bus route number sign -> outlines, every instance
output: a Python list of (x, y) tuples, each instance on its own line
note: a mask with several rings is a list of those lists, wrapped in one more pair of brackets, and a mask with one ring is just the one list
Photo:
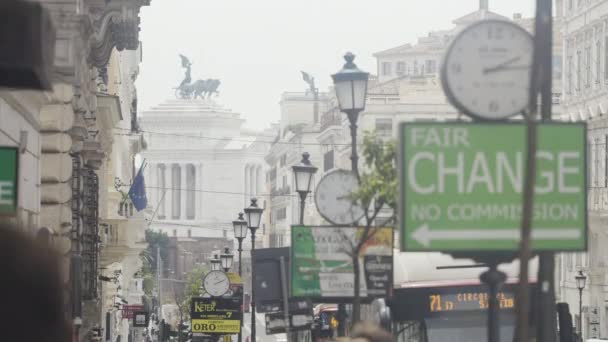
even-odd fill
[[(401, 247), (404, 251), (474, 252), (489, 251), (513, 251), (519, 247), (527, 147), (527, 126), (521, 123), (405, 123), (400, 126), (400, 201)], [(560, 251), (586, 251), (587, 202), (586, 185), (586, 127), (584, 123), (538, 123), (538, 139), (536, 157), (536, 177), (531, 238), (533, 250)]]

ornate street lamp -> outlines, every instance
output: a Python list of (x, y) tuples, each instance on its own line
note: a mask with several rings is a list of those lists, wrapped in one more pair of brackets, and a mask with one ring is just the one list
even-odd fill
[(255, 276), (253, 256), (255, 249), (255, 234), (260, 225), (262, 214), (264, 209), (258, 206), (256, 198), (252, 198), (250, 206), (244, 209), (245, 214), (247, 218), (248, 227), (251, 231), (251, 239), (252, 243), (251, 252), (251, 321), (251, 341), (256, 341), (256, 337), (255, 292), (254, 278)]
[(582, 272), (582, 270), (579, 270), (579, 273), (575, 276), (576, 282), (577, 287), (579, 291), (579, 316), (578, 321), (579, 331), (579, 335), (582, 340), (582, 294), (583, 290), (585, 287), (587, 278)]
[(300, 224), (303, 224), (304, 218), (305, 200), (308, 194), (311, 190), (313, 175), (317, 172), (318, 168), (312, 165), (309, 159), (310, 155), (307, 151), (302, 154), (302, 159), (299, 164), (293, 165), (292, 168), (294, 173), (296, 186), (296, 191), (300, 196)]
[(354, 63), (355, 55), (348, 51), (344, 57), (346, 63), (340, 71), (332, 76), (339, 105), (341, 111), (347, 114), (350, 123), (351, 135), (351, 157), (352, 169), (358, 177), (358, 157), (356, 147), (356, 133), (358, 116), (365, 108), (367, 93), (367, 86), (369, 77), (369, 73), (360, 70)]
[[(238, 215), (238, 219), (232, 221), (234, 230), (234, 235), (238, 242), (238, 272), (239, 276), (242, 276), (242, 243), (247, 234), (248, 229), (247, 226), (247, 222), (244, 218), (244, 215), (241, 211)], [(238, 342), (242, 342), (242, 333), (238, 333)], [(241, 324), (243, 323), (241, 320)]]
[(233, 265), (233, 261), (234, 255), (230, 253), (230, 251), (228, 247), (227, 246), (224, 250), (224, 251), (225, 252), (220, 255), (221, 266), (224, 270), (227, 273)]
[(217, 253), (210, 261), (211, 267), (211, 271), (217, 271), (221, 270), (221, 261), (218, 256)]

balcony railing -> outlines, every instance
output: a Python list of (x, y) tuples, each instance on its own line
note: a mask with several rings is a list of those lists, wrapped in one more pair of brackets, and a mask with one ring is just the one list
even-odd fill
[(323, 114), (321, 117), (321, 131), (323, 131), (329, 127), (332, 126), (340, 126), (342, 123), (342, 114), (336, 109), (337, 110), (332, 110)]

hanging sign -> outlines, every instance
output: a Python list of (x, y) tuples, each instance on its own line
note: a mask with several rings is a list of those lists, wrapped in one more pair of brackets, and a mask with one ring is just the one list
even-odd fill
[[(364, 234), (364, 228), (359, 227), (305, 226), (292, 226), (292, 257), (291, 280), (293, 297), (306, 297), (316, 299), (348, 300), (354, 296), (354, 275), (352, 259), (349, 255)], [(358, 260), (361, 273), (360, 293), (362, 297), (388, 297), (392, 294), (393, 240), (393, 228), (372, 228), (368, 238), (361, 248)]]
[(17, 147), (7, 147), (5, 146), (0, 148), (0, 215), (15, 215), (17, 210), (18, 202), (18, 193), (19, 155)]
[[(403, 123), (400, 130), (400, 200), (401, 248), (405, 251), (513, 251), (519, 246), (527, 145), (527, 126), (522, 123)], [(537, 166), (531, 238), (533, 250), (570, 251), (586, 251), (587, 204), (586, 183), (586, 126), (582, 123), (551, 123), (538, 125)]]

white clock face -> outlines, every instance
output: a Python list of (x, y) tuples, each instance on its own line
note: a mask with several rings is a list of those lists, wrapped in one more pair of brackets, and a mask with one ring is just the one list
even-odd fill
[(318, 184), (315, 194), (315, 201), (317, 209), (323, 218), (333, 224), (340, 225), (349, 225), (359, 220), (364, 214), (363, 209), (355, 202), (351, 198), (351, 193), (358, 188), (358, 182), (356, 177), (351, 171), (341, 170), (335, 170), (325, 175)]
[(500, 20), (486, 20), (473, 24), (465, 29), (455, 38), (445, 56), (442, 68), (442, 82), (444, 90), (452, 104), (458, 109), (464, 113), (478, 118), (500, 120), (520, 113), (527, 108), (529, 101), (530, 75), (533, 57), (533, 43), (531, 35), (517, 24)]
[(222, 296), (228, 292), (230, 285), (229, 278), (224, 272), (220, 271), (210, 271), (203, 280), (203, 285), (206, 292), (212, 296), (217, 297)]

